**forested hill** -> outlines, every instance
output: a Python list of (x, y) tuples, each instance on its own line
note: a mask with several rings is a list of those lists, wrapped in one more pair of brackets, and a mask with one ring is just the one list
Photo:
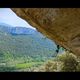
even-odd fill
[(10, 54), (14, 56), (12, 57), (20, 57), (24, 56), (25, 58), (25, 56), (36, 57), (38, 56), (42, 58), (43, 57), (50, 57), (55, 55), (56, 54), (55, 50), (56, 52), (56, 47), (55, 43), (50, 40), (37, 31), (34, 31), (36, 30), (30, 28), (20, 27), (19, 26), (15, 27), (12, 26), (7, 24), (1, 23), (0, 26), (0, 57), (3, 58), (1, 57), (5, 55), (4, 54), (10, 53)]

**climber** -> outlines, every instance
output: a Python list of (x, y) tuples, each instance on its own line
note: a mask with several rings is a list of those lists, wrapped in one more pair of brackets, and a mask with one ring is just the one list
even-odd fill
[(56, 51), (58, 54), (60, 47), (58, 44), (57, 47)]
[(56, 57), (58, 55), (60, 47), (61, 46), (57, 45), (56, 53), (53, 55), (52, 56), (52, 57)]

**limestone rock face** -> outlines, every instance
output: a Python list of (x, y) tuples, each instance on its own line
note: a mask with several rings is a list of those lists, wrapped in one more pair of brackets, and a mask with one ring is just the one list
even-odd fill
[(80, 56), (80, 8), (12, 8), (13, 11), (19, 16), (24, 19), (30, 24), (34, 27), (38, 29), (37, 30), (44, 34), (45, 35), (49, 38), (53, 40), (58, 44), (71, 51), (75, 54), (79, 56)]

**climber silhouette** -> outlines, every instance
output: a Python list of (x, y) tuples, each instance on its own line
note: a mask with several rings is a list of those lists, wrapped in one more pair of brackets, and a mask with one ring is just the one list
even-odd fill
[(56, 53), (53, 55), (52, 56), (52, 57), (56, 57), (58, 55), (60, 47), (61, 46), (57, 45)]
[(56, 51), (58, 54), (60, 47), (58, 44), (57, 47)]

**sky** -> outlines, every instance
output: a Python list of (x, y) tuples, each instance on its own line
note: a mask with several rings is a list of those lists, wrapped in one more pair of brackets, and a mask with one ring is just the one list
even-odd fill
[(34, 28), (30, 25), (27, 23), (28, 22), (24, 20), (19, 17), (9, 8), (0, 8), (0, 22), (2, 23), (6, 23), (15, 27), (16, 26), (26, 27), (34, 29), (36, 28)]

